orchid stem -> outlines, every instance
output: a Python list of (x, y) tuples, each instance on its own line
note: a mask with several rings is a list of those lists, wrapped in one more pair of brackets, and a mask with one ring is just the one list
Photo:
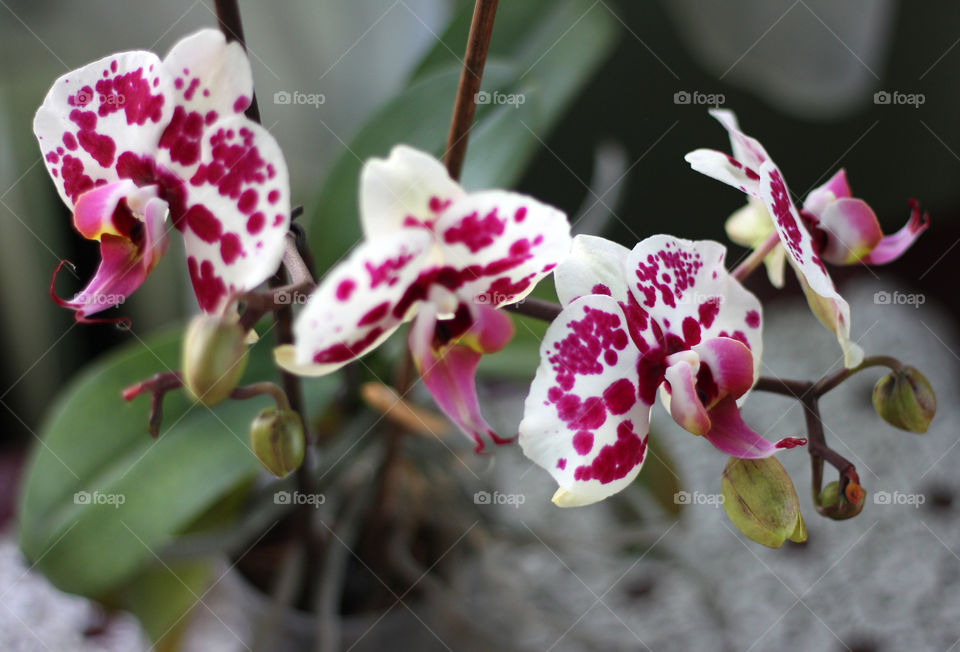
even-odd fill
[(229, 397), (238, 400), (244, 400), (258, 396), (265, 395), (270, 395), (274, 400), (279, 410), (290, 410), (291, 407), (286, 394), (283, 389), (274, 383), (267, 381), (263, 381), (235, 388)]
[(755, 384), (754, 389), (761, 391), (779, 394), (792, 397), (802, 401), (808, 393), (818, 398), (840, 385), (844, 381), (861, 371), (868, 368), (878, 366), (885, 366), (895, 371), (901, 369), (904, 365), (898, 360), (890, 356), (872, 356), (864, 359), (861, 364), (856, 367), (842, 370), (813, 382), (783, 379), (774, 377), (760, 377)]
[(752, 252), (748, 257), (733, 270), (732, 275), (737, 280), (742, 282), (746, 278), (762, 263), (767, 256), (780, 242), (780, 236), (775, 230), (760, 247)]
[(482, 77), (494, 23), (498, 0), (476, 0), (463, 63), (447, 144), (445, 163), (449, 174), (455, 181), (459, 179), (468, 143), (468, 137), (472, 124), (475, 111), (477, 93), (480, 89)]
[[(305, 555), (305, 567), (303, 576), (306, 580), (305, 592), (309, 596), (313, 591), (312, 583), (315, 579), (318, 560), (313, 524), (314, 510), (309, 504), (304, 503), (297, 523), (300, 539)], [(216, 13), (220, 29), (228, 40), (236, 40), (246, 49), (241, 18), (237, 0), (215, 0)], [(309, 444), (310, 422), (306, 417), (300, 380), (298, 376), (281, 369), (280, 373), (283, 389), (291, 409), (298, 414), (304, 426)], [(274, 311), (276, 342), (281, 345), (293, 343), (292, 323), (293, 319), (292, 306), (288, 304)], [(302, 494), (311, 495), (315, 493), (313, 480), (310, 470), (310, 462), (308, 458), (296, 471), (297, 488)], [(275, 290), (285, 285), (287, 276), (286, 265), (282, 265), (268, 281), (270, 287)], [(260, 116), (255, 92), (245, 115), (260, 124)], [(284, 258), (286, 263), (291, 256), (288, 238)]]
[(843, 369), (830, 376), (823, 378), (816, 382), (813, 388), (816, 395), (820, 396), (834, 388), (853, 375), (867, 368), (877, 366), (885, 366), (895, 371), (901, 369), (904, 365), (898, 360), (890, 356), (871, 356), (863, 360), (861, 364), (856, 367), (848, 369)]
[(563, 308), (560, 304), (550, 301), (529, 297), (517, 303), (504, 306), (504, 309), (518, 314), (537, 319), (550, 323), (560, 314)]
[(164, 397), (167, 392), (180, 388), (184, 384), (178, 372), (166, 372), (157, 374), (149, 378), (124, 389), (122, 395), (125, 400), (129, 401), (142, 394), (147, 392), (151, 393), (151, 407), (148, 422), (148, 432), (153, 438), (157, 438), (162, 424), (162, 406)]

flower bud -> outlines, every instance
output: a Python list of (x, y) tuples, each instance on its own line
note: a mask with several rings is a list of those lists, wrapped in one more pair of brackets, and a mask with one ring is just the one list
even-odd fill
[(195, 399), (207, 406), (212, 406), (222, 401), (235, 389), (243, 374), (247, 363), (247, 349), (243, 329), (238, 323), (225, 320), (217, 315), (201, 314), (193, 319), (188, 326), (183, 340), (181, 368), (184, 384)]
[(253, 451), (265, 468), (274, 475), (282, 478), (300, 466), (304, 458), (305, 450), (305, 438), (302, 423), (298, 414), (291, 410), (279, 410), (274, 407), (268, 407), (261, 411), (251, 424), (250, 438)]
[(936, 399), (934, 391), (925, 377), (913, 367), (906, 366), (901, 369), (893, 371), (879, 380), (874, 387), (872, 399), (876, 412), (886, 421), (896, 427), (916, 433), (925, 433), (936, 411)]
[(787, 472), (776, 458), (743, 459), (731, 457), (724, 469), (721, 484), (724, 510), (730, 519), (742, 533), (755, 542), (778, 549), (786, 539), (796, 542), (806, 541), (807, 535), (800, 509), (797, 493)]
[(820, 493), (817, 509), (820, 514), (834, 520), (845, 520), (860, 514), (865, 503), (866, 492), (858, 483), (850, 481), (842, 495), (839, 489), (839, 484), (836, 480), (827, 484)]

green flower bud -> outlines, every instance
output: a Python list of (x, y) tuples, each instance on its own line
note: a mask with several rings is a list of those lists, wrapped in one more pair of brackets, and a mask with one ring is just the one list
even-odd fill
[(721, 484), (724, 510), (729, 518), (742, 533), (753, 541), (777, 549), (788, 539), (795, 542), (806, 541), (807, 535), (800, 509), (798, 495), (787, 472), (776, 458), (744, 459), (731, 457), (724, 469)]
[(879, 380), (874, 387), (872, 399), (876, 411), (885, 421), (898, 428), (917, 433), (925, 433), (936, 411), (936, 399), (934, 391), (925, 377), (913, 367), (906, 366), (901, 369), (893, 371)]
[(866, 492), (859, 484), (852, 481), (848, 482), (844, 493), (839, 492), (839, 484), (836, 480), (827, 484), (820, 493), (817, 509), (820, 514), (834, 520), (845, 520), (860, 514), (865, 503)]
[(261, 411), (251, 424), (250, 437), (253, 452), (268, 471), (278, 477), (284, 477), (301, 465), (305, 454), (305, 439), (303, 426), (299, 415), (291, 410), (279, 410), (274, 407), (268, 407)]
[(225, 399), (238, 385), (247, 364), (247, 348), (242, 327), (238, 324), (214, 315), (200, 314), (190, 322), (183, 339), (181, 369), (184, 385), (195, 399), (207, 406), (213, 406)]
[(821, 492), (819, 502), (822, 507), (832, 507), (837, 505), (840, 499), (839, 488), (839, 482), (835, 481), (832, 481), (825, 486)]

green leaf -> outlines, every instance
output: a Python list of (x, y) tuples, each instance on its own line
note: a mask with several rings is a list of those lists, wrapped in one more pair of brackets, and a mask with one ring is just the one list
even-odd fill
[(213, 577), (212, 563), (208, 559), (188, 562), (181, 562), (169, 565), (152, 564), (130, 581), (120, 595), (120, 604), (136, 616), (154, 644), (153, 648), (159, 652), (174, 652), (181, 649), (182, 638), (191, 620), (191, 612), (198, 603), (198, 597), (202, 597)]
[[(211, 410), (191, 402), (182, 390), (168, 393), (164, 401), (164, 418), (160, 437), (154, 441), (146, 432), (150, 398), (145, 395), (126, 403), (121, 397), (121, 390), (137, 381), (178, 367), (180, 350), (180, 328), (132, 342), (96, 361), (68, 385), (50, 411), (27, 467), (20, 510), (20, 546), (26, 557), (60, 589), (97, 598), (125, 583), (161, 552), (162, 547), (230, 491), (254, 477), (261, 468), (249, 448), (247, 427), (257, 412), (271, 402), (266, 396), (246, 401), (226, 401)], [(268, 338), (252, 346), (245, 382), (274, 377)], [(308, 386), (313, 401), (329, 393), (331, 382), (314, 382)]]
[(667, 449), (659, 442), (659, 438), (651, 431), (647, 444), (647, 456), (642, 469), (636, 480), (636, 484), (643, 487), (662, 509), (670, 516), (677, 516), (683, 507), (676, 499), (676, 495), (680, 490), (680, 485), (677, 467)]
[[(509, 187), (515, 184), (565, 109), (610, 52), (616, 32), (611, 14), (587, 0), (527, 0), (521, 3), (503, 3), (499, 9), (482, 85), (484, 91), (524, 95), (523, 105), (478, 105), (462, 178), (466, 188)], [(459, 61), (469, 27), (469, 11), (456, 17), (435, 48), (427, 54), (413, 75), (407, 88), (369, 118), (331, 168), (315, 205), (308, 230), (311, 245), (321, 270), (327, 269), (348, 252), (361, 236), (357, 210), (358, 178), (363, 161), (372, 156), (385, 156), (395, 144), (406, 143), (440, 156), (444, 148), (462, 65)]]

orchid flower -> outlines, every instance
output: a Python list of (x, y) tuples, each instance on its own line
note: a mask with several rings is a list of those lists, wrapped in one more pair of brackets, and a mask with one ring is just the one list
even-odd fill
[(277, 349), (277, 363), (300, 375), (325, 375), (368, 353), (391, 335), (404, 322), (415, 319), (408, 337), (414, 360), (426, 385), (443, 411), (474, 441), (479, 452), (487, 442), (504, 443), (511, 439), (497, 436), (480, 414), (473, 377), (481, 355), (501, 349), (512, 337), (512, 321), (495, 308), (521, 301), (570, 251), (570, 228), (564, 213), (524, 195), (494, 190), (468, 193), (450, 177), (442, 164), (430, 155), (399, 144), (386, 159), (372, 159), (363, 166), (360, 184), (360, 217), (365, 239), (348, 258), (329, 272), (313, 294), (294, 325), (295, 345)]
[(207, 29), (179, 41), (163, 61), (149, 51), (116, 53), (58, 78), (34, 118), (34, 129), (48, 170), (63, 201), (72, 209), (74, 226), (85, 238), (100, 242), (101, 262), (91, 282), (71, 300), (57, 302), (75, 311), (78, 322), (124, 301), (145, 279), (168, 248), (166, 217), (183, 236), (189, 273), (200, 308), (209, 313), (223, 308), (230, 293), (250, 290), (274, 273), (280, 262), (290, 217), (288, 172), (279, 147), (267, 131), (243, 115), (253, 96), (251, 69), (241, 44), (226, 41), (219, 31)]
[(717, 242), (684, 240), (662, 235), (646, 238), (631, 250), (601, 238), (577, 235), (569, 258), (560, 264), (555, 273), (557, 292), (564, 309), (549, 327), (541, 346), (541, 362), (529, 393), (519, 430), (522, 452), (553, 475), (560, 487), (552, 500), (561, 507), (594, 503), (627, 487), (637, 475), (645, 458), (651, 408), (658, 392), (674, 420), (686, 430), (704, 437), (725, 454), (743, 458), (765, 457), (804, 442), (789, 438), (773, 444), (748, 427), (741, 419), (737, 403), (753, 385), (760, 367), (762, 311), (760, 302), (724, 269), (725, 248)]
[(850, 340), (850, 307), (838, 293), (824, 265), (824, 261), (834, 264), (883, 264), (898, 258), (929, 225), (929, 216), (921, 216), (916, 202), (911, 201), (912, 214), (907, 224), (895, 234), (884, 236), (874, 211), (864, 201), (853, 197), (842, 169), (826, 183), (810, 192), (800, 211), (795, 207), (780, 171), (757, 140), (741, 132), (734, 112), (714, 108), (710, 113), (728, 130), (733, 156), (707, 149), (697, 149), (684, 157), (695, 170), (739, 189), (748, 195), (748, 204), (731, 216), (726, 225), (728, 234), (734, 242), (755, 249), (766, 249), (772, 238), (780, 240), (764, 259), (771, 282), (777, 287), (783, 287), (784, 260), (789, 260), (796, 273), (813, 312), (826, 327), (835, 333), (843, 350), (846, 367), (854, 367), (862, 361), (863, 351)]

